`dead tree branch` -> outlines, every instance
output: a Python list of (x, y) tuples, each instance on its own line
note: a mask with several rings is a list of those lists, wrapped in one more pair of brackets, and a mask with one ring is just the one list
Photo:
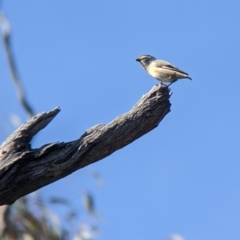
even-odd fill
[(71, 142), (63, 143), (51, 143), (43, 146), (38, 149), (31, 149), (30, 141), (40, 130), (47, 126), (52, 119), (59, 113), (60, 109), (56, 108), (49, 112), (43, 112), (33, 117), (19, 128), (7, 138), (0, 148), (0, 205), (11, 204), (19, 198), (68, 175), (77, 170), (102, 159), (132, 142), (158, 126), (160, 122), (170, 110), (171, 105), (169, 101), (170, 96), (168, 87), (160, 84), (155, 86), (135, 104), (130, 111), (116, 118), (111, 122), (107, 124), (99, 124), (89, 129), (78, 139)]

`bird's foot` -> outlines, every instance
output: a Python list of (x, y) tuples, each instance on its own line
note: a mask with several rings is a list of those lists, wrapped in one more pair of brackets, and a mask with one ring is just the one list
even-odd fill
[(177, 81), (174, 81), (169, 84), (168, 83), (168, 87), (175, 82)]
[(168, 86), (162, 82), (160, 82), (161, 85), (165, 87)]

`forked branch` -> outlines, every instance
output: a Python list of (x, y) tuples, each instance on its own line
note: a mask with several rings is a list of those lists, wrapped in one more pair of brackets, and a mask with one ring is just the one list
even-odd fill
[(53, 143), (47, 144), (37, 149), (31, 149), (30, 141), (40, 130), (47, 126), (52, 119), (59, 113), (60, 109), (56, 108), (49, 112), (43, 112), (33, 117), (14, 132), (3, 143), (0, 148), (0, 205), (11, 204), (19, 198), (68, 175), (77, 170), (102, 159), (137, 139), (153, 129), (157, 126), (170, 110), (171, 105), (169, 101), (170, 96), (168, 87), (160, 84), (155, 86), (135, 104), (130, 111), (116, 118), (111, 122), (107, 124), (99, 124), (85, 131), (80, 138), (71, 142), (63, 143)]

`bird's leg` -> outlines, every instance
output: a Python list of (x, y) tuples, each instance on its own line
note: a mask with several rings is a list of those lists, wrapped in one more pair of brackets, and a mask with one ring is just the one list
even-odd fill
[(161, 80), (160, 83), (160, 84), (164, 86), (166, 86), (168, 85), (164, 84)]
[(168, 85), (168, 87), (175, 82), (176, 82), (176, 80), (172, 82)]

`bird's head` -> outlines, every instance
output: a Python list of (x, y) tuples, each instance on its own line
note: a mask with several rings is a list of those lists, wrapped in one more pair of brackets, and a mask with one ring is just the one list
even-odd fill
[(150, 55), (141, 55), (140, 57), (135, 60), (139, 62), (140, 62), (145, 69), (152, 61), (156, 60), (157, 59)]

